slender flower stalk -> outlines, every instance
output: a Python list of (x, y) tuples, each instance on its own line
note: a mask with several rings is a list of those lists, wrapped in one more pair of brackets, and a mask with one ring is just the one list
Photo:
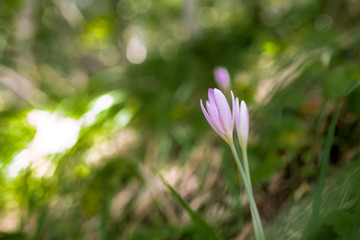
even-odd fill
[[(251, 194), (253, 194), (252, 189), (250, 173), (248, 161), (247, 150), (247, 144), (249, 128), (249, 115), (247, 107), (244, 101), (241, 101), (241, 105), (239, 107), (239, 100), (237, 97), (235, 100), (234, 115), (236, 127), (240, 145), (242, 152), (243, 161), (245, 170), (245, 174), (250, 187)], [(254, 224), (254, 228), (255, 236), (260, 239), (265, 238), (262, 225), (259, 217), (257, 218), (258, 214), (259, 215), (255, 204), (255, 208), (250, 208), (252, 217)], [(256, 236), (256, 231), (257, 233), (258, 236)], [(236, 156), (235, 159), (239, 157)], [(236, 155), (238, 154), (235, 152)], [(251, 206), (251, 201), (250, 204)]]
[(251, 187), (251, 178), (249, 168), (248, 159), (247, 152), (246, 148), (244, 149), (242, 149), (242, 154), (244, 165), (246, 176), (248, 181), (249, 181)]
[(248, 180), (245, 173), (240, 161), (234, 145), (233, 143), (230, 147), (235, 159), (240, 174), (243, 180), (245, 187), (245, 189), (247, 193), (249, 198), (249, 202), (252, 218), (254, 229), (255, 239), (260, 240), (265, 240), (265, 235), (263, 229), (263, 228), (256, 204), (253, 195), (251, 184)]
[[(232, 99), (232, 112), (224, 94), (219, 89), (209, 89), (208, 94), (209, 100), (206, 101), (206, 109), (200, 99), (200, 103), (202, 110), (207, 120), (211, 126), (229, 145), (233, 154), (240, 174), (243, 180), (249, 199), (250, 208), (253, 224), (255, 239), (258, 240), (265, 240), (265, 236), (256, 203), (254, 199), (248, 162), (247, 149), (246, 151), (249, 128), (249, 115), (247, 107), (244, 101), (241, 101), (241, 105), (239, 105), (239, 99), (234, 97), (233, 93), (231, 91)], [(233, 140), (233, 127), (235, 122), (236, 124), (237, 133), (242, 151), (243, 161), (244, 164), (242, 165), (238, 156)]]
[(216, 82), (221, 89), (224, 90), (224, 91), (229, 89), (230, 85), (230, 77), (228, 72), (226, 68), (224, 67), (216, 67), (214, 70), (214, 74)]

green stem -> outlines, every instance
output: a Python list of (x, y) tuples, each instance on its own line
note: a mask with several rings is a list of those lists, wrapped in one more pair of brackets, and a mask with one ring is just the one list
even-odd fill
[(243, 180), (249, 199), (250, 208), (252, 217), (254, 230), (255, 238), (257, 240), (265, 240), (265, 235), (263, 229), (263, 228), (255, 201), (253, 195), (251, 185), (246, 175), (242, 166), (235, 148), (233, 143), (229, 145), (233, 154), (238, 168), (241, 176)]
[[(242, 152), (243, 161), (245, 170), (245, 173), (250, 186), (250, 189), (253, 195), (253, 192), (252, 187), (250, 174), (248, 161), (247, 150), (246, 148), (241, 148)], [(258, 232), (259, 230), (258, 224), (255, 224), (254, 222), (254, 232)], [(254, 215), (254, 211), (253, 208), (250, 208), (251, 214), (252, 217)]]
[(250, 182), (250, 186), (252, 189), (251, 180), (249, 168), (248, 159), (247, 152), (246, 148), (242, 148), (242, 153), (244, 165), (246, 176), (248, 180), (249, 184)]

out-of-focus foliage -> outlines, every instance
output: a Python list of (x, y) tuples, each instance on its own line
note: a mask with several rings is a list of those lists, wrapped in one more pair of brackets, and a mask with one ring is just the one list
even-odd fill
[[(212, 132), (200, 110), (199, 99), (206, 97), (208, 87), (216, 87), (212, 70), (217, 66), (227, 66), (231, 77), (231, 88), (237, 96), (247, 102), (250, 112), (249, 158), (256, 197), (269, 239), (300, 239), (305, 226), (295, 223), (296, 219), (290, 205), (311, 209), (312, 187), (316, 180), (323, 144), (336, 104), (360, 77), (360, 6), (355, 0), (293, 0), (241, 0), (181, 0), (158, 1), (152, 0), (0, 0), (0, 239), (201, 239), (202, 232), (166, 189), (154, 172), (159, 172), (192, 208), (201, 214), (223, 239), (249, 238), (249, 211), (242, 191), (233, 160), (226, 145)], [(328, 189), (338, 170), (345, 176), (353, 172), (350, 166), (359, 153), (360, 131), (360, 89), (346, 98), (336, 129), (330, 159), (333, 172), (326, 185)], [(359, 199), (357, 193), (345, 192), (339, 187), (326, 199), (346, 202), (336, 205), (324, 203), (318, 233), (319, 239), (352, 239), (359, 224), (352, 213), (358, 211)], [(348, 177), (345, 185), (355, 190), (356, 178)], [(311, 212), (301, 211), (298, 216), (306, 222)], [(282, 228), (275, 223), (287, 220), (289, 228)]]
[[(353, 163), (343, 169), (335, 168), (330, 168), (329, 174), (323, 196), (323, 203), (321, 209), (321, 217), (319, 221), (320, 227), (316, 235), (315, 239), (355, 239), (359, 238), (359, 220), (356, 216), (359, 212), (359, 192), (356, 188), (355, 182), (359, 180), (359, 159), (355, 159)], [(268, 232), (269, 239), (300, 239), (302, 232), (299, 230), (304, 228), (307, 222), (307, 218), (311, 211), (310, 207), (313, 195), (309, 194), (296, 201), (290, 201), (273, 221), (269, 227), (273, 230)]]

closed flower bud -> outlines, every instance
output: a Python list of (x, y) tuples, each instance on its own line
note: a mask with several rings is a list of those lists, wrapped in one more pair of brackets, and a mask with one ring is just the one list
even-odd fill
[(228, 90), (230, 86), (230, 77), (228, 72), (226, 68), (222, 67), (216, 67), (214, 70), (214, 74), (216, 82), (220, 88), (224, 91)]
[(249, 130), (249, 115), (247, 107), (244, 101), (241, 101), (240, 107), (239, 104), (239, 100), (237, 97), (235, 101), (235, 106), (234, 115), (237, 132), (240, 144), (241, 147), (245, 149), (247, 147), (247, 143)]

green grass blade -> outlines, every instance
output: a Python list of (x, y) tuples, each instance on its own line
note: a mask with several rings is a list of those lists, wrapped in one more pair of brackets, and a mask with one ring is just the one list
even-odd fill
[(190, 216), (193, 222), (203, 235), (207, 237), (207, 239), (211, 239), (216, 240), (220, 239), (217, 235), (212, 226), (211, 226), (204, 220), (202, 216), (193, 210), (181, 196), (180, 194), (176, 192), (176, 190), (172, 188), (170, 184), (159, 174), (158, 174), (160, 178), (163, 183), (167, 188), (171, 194), (176, 200)]
[[(319, 223), (319, 218), (322, 194), (325, 182), (326, 173), (330, 155), (330, 152), (333, 140), (336, 125), (338, 120), (342, 105), (342, 102), (338, 107), (333, 118), (327, 135), (323, 153), (321, 160), (320, 173), (317, 185), (316, 186), (313, 204), (312, 214), (311, 215), (304, 234), (304, 239), (314, 239)], [(360, 86), (360, 78), (356, 83), (349, 88), (345, 95), (345, 97), (349, 96), (353, 92)]]
[(349, 88), (345, 95), (346, 96), (348, 96), (360, 86), (360, 78), (356, 83)]
[(341, 103), (337, 109), (333, 118), (327, 135), (323, 153), (322, 155), (321, 162), (319, 178), (316, 187), (313, 203), (313, 207), (311, 216), (304, 234), (305, 239), (314, 239), (316, 231), (318, 227), (319, 219), (320, 208), (321, 204), (322, 194), (324, 187), (325, 180), (328, 163), (329, 162), (330, 152), (333, 140), (335, 129), (340, 112), (342, 105)]

